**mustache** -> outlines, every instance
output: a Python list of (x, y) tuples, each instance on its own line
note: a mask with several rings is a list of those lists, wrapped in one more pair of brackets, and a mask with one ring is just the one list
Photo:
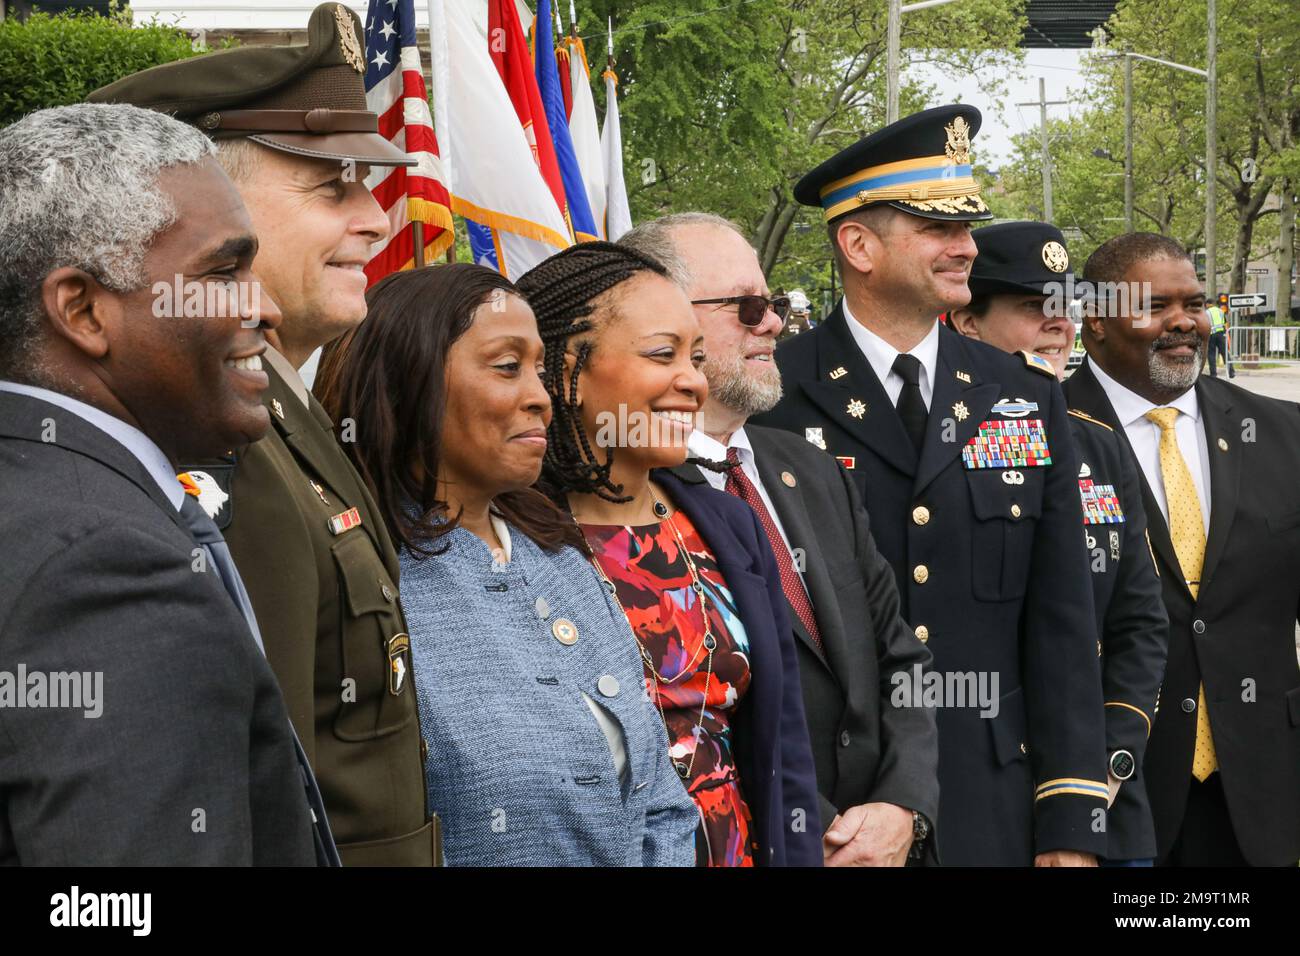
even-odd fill
[(1202, 348), (1202, 341), (1199, 335), (1195, 333), (1167, 333), (1154, 340), (1151, 346), (1151, 353), (1165, 349), (1182, 346), (1189, 346), (1198, 351)]

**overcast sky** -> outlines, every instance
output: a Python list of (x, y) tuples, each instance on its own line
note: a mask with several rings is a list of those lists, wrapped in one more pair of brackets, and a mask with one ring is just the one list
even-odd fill
[(910, 67), (911, 74), (934, 85), (939, 93), (936, 103), (965, 102), (976, 106), (983, 112), (983, 125), (974, 142), (972, 151), (975, 162), (995, 168), (1010, 158), (1012, 151), (1012, 137), (1020, 133), (1037, 131), (1039, 127), (1039, 109), (1035, 106), (1017, 107), (1013, 104), (1036, 102), (1039, 97), (1038, 84), (1040, 76), (1045, 79), (1047, 100), (1075, 100), (1073, 107), (1049, 106), (1049, 118), (1063, 118), (1078, 112), (1083, 81), (1080, 69), (1083, 50), (1053, 50), (1034, 49), (1026, 51), (1025, 64), (1019, 75), (1007, 79), (1006, 109), (999, 112), (981, 89), (977, 78), (966, 76), (954, 77), (925, 64)]

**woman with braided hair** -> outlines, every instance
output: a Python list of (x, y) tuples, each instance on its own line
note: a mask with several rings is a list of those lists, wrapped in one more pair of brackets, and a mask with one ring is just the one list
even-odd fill
[(554, 408), (539, 488), (573, 515), (607, 590), (627, 615), (644, 665), (646, 688), (668, 729), (669, 754), (700, 815), (695, 845), (697, 866), (820, 865), (822, 860), (817, 794), (792, 636), (775, 560), (756, 516), (747, 505), (696, 478), (693, 482), (670, 471), (686, 462), (688, 437), (707, 394), (701, 331), (688, 300), (663, 263), (616, 244), (593, 242), (570, 247), (519, 278), (518, 286), (534, 310), (546, 352), (544, 380)]
[[(694, 862), (695, 812), (664, 752), (668, 744), (659, 715), (639, 691), (643, 671), (626, 621), (586, 558), (584, 543), (568, 515), (532, 488), (540, 472), (551, 408), (540, 377), (543, 349), (532, 313), (507, 279), (481, 265), (453, 264), (394, 273), (368, 290), (368, 317), (327, 365), (330, 374), (321, 391), (335, 420), (353, 425), (353, 440), (343, 444), (366, 482), (399, 550), (402, 604), (406, 614), (422, 735), (428, 751), (425, 770), (429, 807), (441, 817), (447, 865), (535, 865), (684, 866)], [(346, 580), (351, 614), (360, 617), (391, 602), (394, 595), (357, 571), (350, 548), (365, 527), (340, 535), (333, 556)], [(389, 686), (397, 694), (406, 675), (395, 668)]]

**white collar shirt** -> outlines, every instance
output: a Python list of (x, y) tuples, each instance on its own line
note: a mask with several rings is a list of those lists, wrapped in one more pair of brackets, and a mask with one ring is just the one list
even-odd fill
[[(893, 363), (900, 352), (878, 335), (871, 331), (852, 315), (847, 300), (842, 300), (842, 306), (850, 333), (888, 395), (890, 403), (896, 407), (904, 383), (902, 378), (892, 371)], [(925, 338), (908, 353), (920, 361), (922, 368), (919, 383), (922, 398), (928, 411), (931, 404), (936, 373), (939, 333), (939, 328), (937, 320)]]

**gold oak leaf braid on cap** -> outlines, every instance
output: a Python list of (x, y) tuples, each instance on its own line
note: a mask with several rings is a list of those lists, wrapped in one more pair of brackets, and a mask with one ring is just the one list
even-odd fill
[(544, 384), (552, 400), (553, 414), (539, 487), (554, 500), (569, 492), (594, 493), (607, 500), (621, 504), (631, 499), (621, 494), (622, 486), (609, 482), (614, 453), (612, 448), (603, 464), (597, 458), (582, 427), (576, 396), (579, 376), (592, 350), (590, 341), (582, 342), (575, 351), (575, 362), (567, 395), (564, 388), (564, 358), (570, 338), (593, 330), (594, 299), (645, 270), (667, 278), (667, 270), (658, 261), (639, 252), (609, 242), (590, 242), (576, 245), (554, 255), (520, 277), (516, 285), (532, 307), (545, 348)]

